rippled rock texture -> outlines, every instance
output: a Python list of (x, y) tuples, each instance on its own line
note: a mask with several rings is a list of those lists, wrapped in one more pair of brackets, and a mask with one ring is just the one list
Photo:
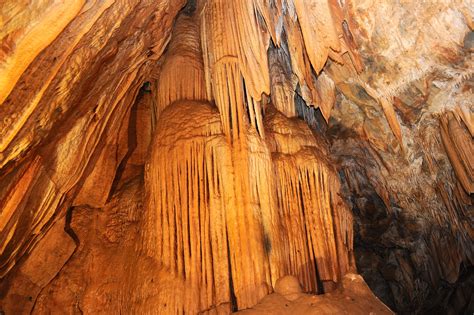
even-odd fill
[[(357, 28), (353, 32), (366, 69), (358, 78), (346, 73), (337, 65), (331, 65), (329, 71), (340, 78), (335, 85), (341, 90), (327, 130), (331, 143), (331, 152), (340, 164), (340, 171), (355, 217), (355, 247), (358, 269), (374, 292), (389, 306), (402, 313), (424, 312), (461, 313), (473, 308), (472, 291), (473, 286), (472, 265), (474, 257), (473, 236), (473, 108), (473, 52), (471, 46), (473, 6), (464, 2), (442, 1), (421, 6), (417, 3), (406, 1), (397, 4), (393, 2), (382, 4), (372, 1), (353, 1)], [(383, 104), (386, 100), (393, 105), (395, 115), (400, 127), (400, 138), (394, 130)]]
[[(360, 273), (376, 296), (398, 313), (457, 313), (473, 311), (473, 139), (473, 3), (442, 0), (436, 2), (356, 0), (194, 0), (113, 0), (23, 1), (5, 0), (0, 7), (0, 310), (7, 314), (39, 313), (226, 314), (233, 311), (291, 313), (331, 312), (390, 313), (354, 272)], [(280, 279), (294, 279), (287, 295)]]

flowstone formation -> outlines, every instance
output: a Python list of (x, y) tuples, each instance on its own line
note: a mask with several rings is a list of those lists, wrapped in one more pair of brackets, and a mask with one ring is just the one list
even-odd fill
[[(243, 99), (234, 97), (244, 92), (237, 61), (229, 59), (229, 78), (234, 85), (221, 87), (219, 80), (211, 80), (211, 86), (225, 101), (227, 116), (223, 115), (207, 101), (202, 60), (200, 56), (200, 41), (196, 39), (199, 22), (195, 17), (180, 16), (176, 21), (173, 38), (159, 78), (156, 82), (156, 94), (165, 96), (165, 102), (160, 98), (157, 128), (147, 168), (147, 181), (149, 185), (149, 239), (145, 242), (150, 249), (150, 256), (155, 256), (172, 275), (163, 286), (171, 286), (181, 282), (181, 289), (168, 297), (169, 312), (196, 313), (203, 310), (229, 311), (251, 307), (270, 292), (277, 279), (288, 274), (296, 275), (303, 285), (306, 292), (320, 293), (334, 289), (346, 272), (353, 266), (351, 229), (352, 225), (351, 213), (337, 194), (339, 190), (338, 178), (321, 147), (304, 122), (286, 117), (279, 113), (268, 104), (264, 104), (267, 114), (264, 121), (252, 125), (244, 109)], [(224, 121), (235, 127), (227, 132)], [(194, 58), (185, 58), (193, 53)], [(181, 76), (188, 72), (192, 76)]]
[(0, 7), (0, 313), (131, 314), (226, 314), (237, 311), (250, 314), (393, 313), (385, 304), (399, 313), (448, 312), (457, 313), (473, 311), (473, 144), (472, 66), (474, 5), (459, 0), (421, 4), (413, 0), (385, 3), (373, 0), (130, 0), (26, 1), (5, 0)]

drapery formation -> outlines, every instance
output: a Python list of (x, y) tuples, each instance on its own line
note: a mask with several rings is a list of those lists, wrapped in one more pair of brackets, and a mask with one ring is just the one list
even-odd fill
[[(359, 271), (382, 300), (399, 312), (460, 313), (472, 306), (471, 293), (474, 256), (472, 226), (472, 167), (474, 9), (467, 1), (443, 0), (429, 2), (361, 0), (99, 0), (29, 1), (3, 0), (0, 6), (0, 313), (84, 312), (82, 313), (221, 312), (250, 307), (277, 287), (278, 279), (293, 279), (305, 292), (326, 293), (341, 283), (341, 276), (354, 267), (352, 256), (352, 217), (342, 197), (354, 212), (355, 250)], [(368, 314), (369, 298), (360, 310)], [(331, 299), (343, 299), (340, 290)]]
[[(338, 195), (338, 178), (323, 149), (305, 123), (295, 118), (288, 118), (273, 107), (262, 94), (269, 93), (269, 69), (266, 60), (270, 36), (263, 32), (265, 25), (258, 12), (258, 3), (246, 2), (209, 1), (202, 8), (202, 19), (183, 15), (177, 20), (170, 45), (158, 79), (154, 82), (157, 99), (157, 127), (147, 168), (147, 190), (149, 211), (145, 239), (147, 253), (155, 257), (172, 276), (168, 281), (182, 283), (182, 292), (166, 297), (171, 311), (191, 313), (207, 310), (222, 312), (251, 307), (270, 292), (278, 279), (286, 275), (296, 275), (307, 292), (320, 293), (333, 289), (353, 266), (352, 257), (352, 216)], [(204, 59), (200, 56), (199, 25), (204, 38)], [(240, 18), (251, 23), (240, 23)], [(207, 93), (201, 89), (207, 85)]]
[[(96, 206), (103, 206), (111, 190), (115, 174), (128, 149), (126, 143), (130, 109), (149, 70), (148, 63), (160, 56), (168, 43), (173, 21), (185, 1), (160, 2), (148, 0), (139, 3), (120, 1), (103, 1), (95, 2), (73, 1), (61, 3), (46, 1), (37, 7), (15, 1), (2, 2), (2, 24), (0, 35), (2, 44), (0, 53), (2, 80), (6, 79), (9, 84), (1, 84), (0, 98), (3, 102), (0, 106), (0, 166), (2, 170), (0, 198), (1, 209), (0, 216), (0, 277), (4, 277), (24, 254), (29, 253), (56, 221), (64, 216), (69, 207), (85, 203), (83, 196), (87, 196), (87, 203)], [(16, 81), (16, 86), (8, 96), (4, 94)], [(91, 184), (91, 178), (100, 179), (101, 185)], [(26, 50), (23, 40), (31, 44)], [(154, 11), (153, 17), (147, 14)], [(89, 182), (85, 179), (91, 174)], [(48, 47), (40, 51), (39, 47)]]

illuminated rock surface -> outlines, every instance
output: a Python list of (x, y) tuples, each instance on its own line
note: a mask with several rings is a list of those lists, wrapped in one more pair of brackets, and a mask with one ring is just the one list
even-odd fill
[(34, 313), (225, 314), (235, 311), (249, 314), (376, 313), (430, 313), (474, 312), (474, 237), (473, 50), (474, 4), (469, 1), (441, 0), (437, 2), (356, 0), (195, 0), (105, 0), (29, 1), (5, 0), (0, 5), (0, 314)]

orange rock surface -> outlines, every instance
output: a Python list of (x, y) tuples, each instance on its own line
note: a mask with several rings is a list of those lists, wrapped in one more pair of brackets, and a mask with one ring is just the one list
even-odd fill
[(421, 4), (414, 0), (383, 2), (372, 0), (108, 0), (26, 1), (6, 0), (0, 3), (0, 314), (119, 314), (226, 314), (237, 311), (247, 314), (377, 313), (382, 314), (426, 312), (472, 312), (474, 305), (473, 154), (473, 6), (466, 1), (443, 0)]

